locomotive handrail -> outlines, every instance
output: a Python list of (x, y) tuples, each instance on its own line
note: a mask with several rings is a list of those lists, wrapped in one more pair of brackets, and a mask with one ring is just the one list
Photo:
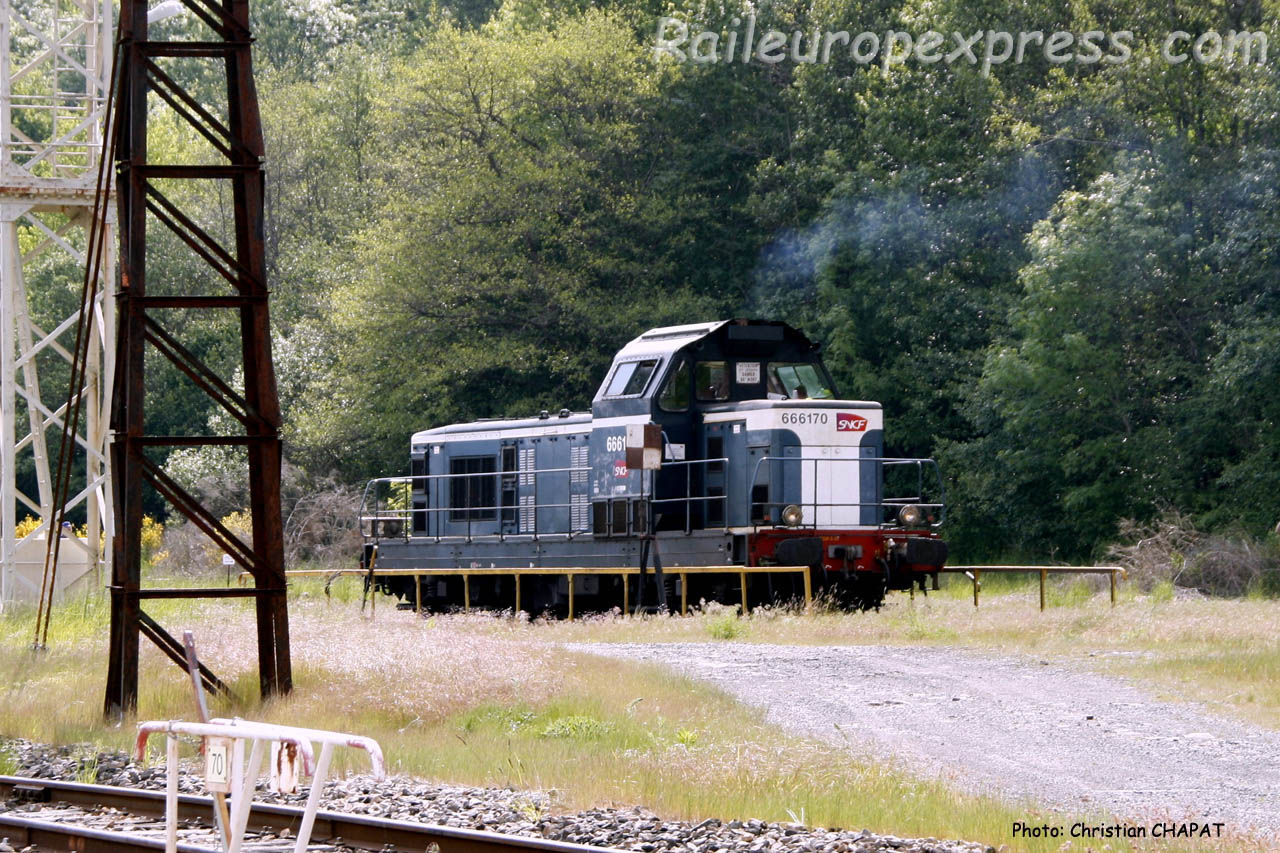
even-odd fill
[[(817, 527), (817, 508), (860, 509), (866, 507), (881, 509), (913, 505), (918, 507), (938, 510), (938, 518), (929, 525), (933, 529), (939, 528), (945, 520), (945, 487), (937, 461), (929, 458), (879, 457), (861, 457), (839, 458), (808, 456), (762, 456), (756, 462), (747, 494), (752, 494), (759, 483), (761, 466), (766, 462), (779, 463), (814, 463), (813, 488), (813, 501), (805, 501), (802, 493), (799, 507), (814, 507), (813, 521), (801, 521), (800, 527)], [(891, 466), (902, 466), (913, 465), (917, 467), (917, 492), (914, 496), (883, 498), (879, 501), (837, 502), (818, 502), (817, 497), (819, 477), (817, 467), (818, 462), (829, 464), (836, 463), (872, 463)], [(927, 465), (933, 469), (939, 490), (939, 501), (923, 501), (924, 489), (923, 467)], [(754, 521), (756, 507), (785, 506), (789, 501), (775, 499), (764, 501), (750, 501), (748, 507), (754, 527), (760, 527)], [(902, 525), (884, 521), (882, 515), (875, 525), (880, 528), (894, 528)]]
[[(692, 476), (693, 466), (699, 464), (708, 466), (714, 463), (729, 464), (729, 457), (717, 457), (717, 458), (663, 461), (663, 469), (683, 465), (686, 473), (685, 482), (686, 488), (684, 497), (662, 498), (652, 498), (650, 504), (685, 503), (685, 534), (691, 533), (692, 527), (692, 506), (694, 501), (720, 501), (722, 505), (722, 529), (729, 530), (728, 501), (728, 494), (716, 495), (692, 495)], [(704, 522), (704, 529), (708, 529)]]
[[(467, 530), (465, 534), (449, 534), (440, 532), (420, 534), (438, 543), (445, 541), (472, 541), (476, 535), (496, 538), (500, 541), (530, 537), (535, 540), (543, 537), (571, 539), (589, 530), (548, 533), (538, 532), (538, 514), (541, 510), (574, 508), (572, 502), (537, 502), (530, 504), (469, 505), (465, 507), (445, 506), (382, 508), (377, 490), (380, 485), (409, 486), (411, 502), (413, 492), (420, 492), (415, 483), (439, 480), (446, 481), (464, 478), (514, 476), (535, 478), (533, 487), (536, 495), (538, 474), (588, 474), (592, 468), (579, 466), (476, 473), (446, 473), (375, 478), (368, 481), (363, 494), (358, 516), (365, 539), (412, 538), (412, 519), (417, 512), (429, 517), (436, 514), (465, 511)], [(722, 456), (718, 458), (663, 461), (664, 469), (685, 467), (685, 496), (653, 499), (651, 487), (643, 496), (651, 505), (681, 503), (691, 509), (695, 502), (719, 501), (723, 507), (721, 529), (729, 529), (728, 494), (706, 496), (692, 494), (692, 473), (694, 465), (729, 464), (730, 458)], [(533, 530), (514, 532), (499, 530), (495, 533), (473, 534), (472, 512), (492, 512), (496, 515), (504, 511), (530, 512)], [(400, 521), (400, 532), (388, 535), (381, 522)], [(685, 533), (691, 532), (692, 512), (685, 511)], [(371, 529), (365, 533), (366, 522), (371, 523)]]
[[(470, 542), (474, 537), (472, 526), (474, 512), (495, 512), (495, 519), (502, 525), (498, 514), (506, 511), (531, 512), (532, 531), (509, 532), (500, 530), (483, 536), (495, 536), (502, 540), (511, 537), (531, 536), (534, 540), (547, 535), (538, 533), (538, 510), (565, 508), (573, 509), (573, 502), (539, 503), (523, 505), (518, 504), (418, 507), (412, 506), (412, 492), (421, 491), (413, 486), (420, 481), (467, 479), (481, 477), (532, 477), (535, 494), (537, 490), (537, 477), (541, 474), (575, 474), (586, 474), (592, 469), (582, 466), (527, 469), (525, 470), (415, 475), (375, 478), (368, 481), (363, 494), (358, 517), (364, 539), (399, 538), (409, 539), (412, 534), (411, 523), (415, 513), (466, 512), (466, 535), (426, 534), (437, 542), (454, 539)], [(409, 507), (381, 509), (377, 488), (383, 485), (409, 485)], [(379, 531), (379, 522), (398, 521), (402, 523), (399, 534), (386, 535)], [(575, 534), (586, 531), (571, 531), (550, 534), (557, 537), (573, 538)], [(369, 532), (365, 533), (365, 522), (371, 523)], [(373, 508), (369, 510), (371, 493)]]
[[(512, 539), (570, 539), (593, 531), (586, 529), (541, 533), (539, 515), (547, 510), (573, 510), (582, 503), (568, 502), (498, 503), (479, 505), (414, 507), (413, 494), (424, 492), (431, 483), (488, 477), (496, 478), (495, 490), (500, 490), (502, 477), (530, 478), (535, 497), (540, 475), (586, 476), (592, 470), (588, 465), (505, 471), (427, 474), (376, 478), (367, 481), (358, 515), (365, 540), (402, 539), (407, 541), (414, 536), (414, 518), (438, 519), (441, 512), (462, 515), (449, 523), (465, 523), (465, 532), (446, 532), (443, 524), (435, 520), (427, 527), (435, 532), (421, 531), (417, 534), (436, 542), (471, 541), (477, 536), (505, 541)], [(929, 527), (936, 529), (942, 525), (946, 513), (945, 487), (937, 461), (928, 458), (787, 456), (768, 455), (756, 459), (745, 497), (750, 498), (760, 483), (763, 464), (813, 464), (811, 495), (801, 494), (799, 506), (813, 510), (798, 526), (810, 528), (819, 527), (819, 509), (879, 509), (875, 526), (885, 530), (900, 527), (896, 520), (886, 520), (883, 511), (910, 505), (938, 512)], [(915, 495), (881, 497), (876, 501), (818, 501), (818, 493), (822, 475), (818, 468), (819, 462), (829, 466), (837, 463), (872, 464), (886, 467), (914, 466), (917, 472)], [(659, 507), (684, 506), (684, 531), (690, 533), (693, 527), (693, 507), (720, 503), (721, 525), (703, 525), (701, 529), (731, 529), (730, 494), (702, 495), (693, 494), (693, 466), (730, 465), (730, 458), (724, 456), (707, 459), (665, 460), (663, 469), (685, 468), (685, 495), (656, 498), (652, 482), (641, 497), (648, 501), (650, 514)], [(777, 526), (777, 519), (764, 524), (756, 520), (756, 509), (793, 503), (777, 497), (771, 500), (747, 500), (748, 525), (755, 528)], [(407, 507), (384, 506), (381, 487), (404, 487)], [(933, 471), (932, 481), (937, 483), (939, 500), (925, 501), (925, 466)], [(517, 527), (524, 527), (526, 518), (529, 529), (504, 530), (506, 512), (515, 515)], [(478, 522), (497, 525), (498, 530), (476, 534), (474, 525)], [(475, 518), (483, 513), (493, 513), (493, 519)], [(652, 514), (648, 526), (654, 527)]]

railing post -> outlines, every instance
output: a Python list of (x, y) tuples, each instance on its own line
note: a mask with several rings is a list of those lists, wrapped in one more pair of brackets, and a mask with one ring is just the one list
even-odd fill
[(241, 825), (240, 817), (243, 811), (247, 822), (248, 800), (245, 795), (245, 789), (248, 784), (245, 775), (244, 739), (237, 737), (232, 741), (230, 774), (231, 796), (231, 804), (229, 838), (226, 853), (238, 853), (242, 845), (242, 831), (237, 832)]
[(174, 733), (166, 733), (166, 757), (167, 761), (166, 778), (166, 853), (175, 853), (177, 842), (177, 812), (178, 780), (179, 770), (178, 741)]
[(568, 583), (568, 621), (573, 621), (574, 615), (575, 593), (575, 577), (572, 573), (566, 575)]
[(685, 507), (685, 534), (691, 533), (692, 527), (692, 504), (691, 479), (692, 463), (686, 459), (686, 484)]
[(627, 617), (630, 613), (629, 600), (629, 580), (628, 575), (624, 573), (621, 575), (623, 586), (623, 595), (624, 599), (623, 610), (623, 615)]
[(981, 569), (975, 569), (973, 575), (973, 599), (975, 608), (979, 606), (980, 576)]
[(313, 774), (313, 781), (309, 791), (302, 822), (297, 832), (297, 839), (294, 849), (295, 853), (305, 853), (314, 825), (323, 788), (323, 781), (327, 773), (332, 755), (333, 744), (326, 742), (322, 747), (321, 754)]
[(463, 574), (464, 588), (464, 613), (469, 613), (470, 597), (469, 574)]
[(1045, 569), (1041, 569), (1039, 575), (1039, 598), (1040, 610), (1043, 612), (1046, 608), (1046, 584), (1047, 572)]
[[(817, 499), (818, 485), (818, 475), (817, 466), (818, 458), (813, 458), (813, 473), (812, 477), (813, 487), (813, 526), (817, 528), (818, 503)], [(828, 507), (828, 512), (830, 511)]]
[(238, 772), (233, 769), (233, 797), (232, 801), (233, 823), (231, 849), (237, 853), (243, 845), (243, 837), (246, 830), (252, 803), (255, 785), (260, 772), (263, 755), (264, 743), (261, 738), (254, 738), (248, 764), (244, 764), (243, 751), (244, 739), (236, 738), (234, 754), (242, 767)]
[(803, 574), (805, 595), (806, 613), (812, 612), (812, 580), (811, 576), (812, 570), (806, 567)]
[(521, 575), (517, 573), (514, 574), (515, 588), (515, 599), (513, 615), (517, 616), (521, 610)]
[(687, 613), (688, 588), (687, 590), (687, 573), (681, 572), (679, 576), (681, 585), (681, 615), (686, 617)]
[(747, 572), (739, 572), (740, 577), (742, 604), (742, 614), (745, 619), (748, 614)]
[(1110, 604), (1114, 607), (1116, 603), (1116, 570), (1112, 569), (1109, 573), (1110, 583)]
[(420, 615), (422, 607), (421, 598), (421, 582), (420, 575), (413, 575), (415, 586), (415, 614)]

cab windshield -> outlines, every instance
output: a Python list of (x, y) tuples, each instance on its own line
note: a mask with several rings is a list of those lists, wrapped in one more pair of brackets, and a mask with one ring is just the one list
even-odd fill
[(834, 399), (831, 381), (822, 365), (811, 363), (798, 363), (774, 362), (768, 366), (768, 396), (773, 399)]
[(633, 362), (626, 362), (618, 365), (605, 392), (605, 397), (622, 397), (639, 395), (644, 391), (649, 379), (658, 363), (656, 359)]

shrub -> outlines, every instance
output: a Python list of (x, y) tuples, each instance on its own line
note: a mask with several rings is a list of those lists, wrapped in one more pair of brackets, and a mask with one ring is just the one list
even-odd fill
[(159, 553), (163, 545), (164, 533), (164, 525), (158, 522), (151, 515), (144, 515), (142, 521), (141, 540), (142, 560), (149, 561)]
[(1172, 581), (1164, 580), (1158, 582), (1152, 587), (1150, 595), (1152, 600), (1159, 603), (1167, 602), (1173, 600), (1175, 596), (1175, 588)]
[(560, 738), (578, 740), (597, 740), (612, 732), (613, 725), (585, 715), (572, 715), (556, 719), (547, 724), (541, 733), (542, 738)]
[(331, 567), (354, 562), (359, 553), (362, 540), (358, 518), (361, 493), (356, 489), (329, 482), (316, 484), (312, 491), (294, 503), (285, 521), (284, 530), (286, 564), (292, 567), (305, 562)]
[(713, 639), (731, 640), (745, 634), (747, 630), (746, 624), (730, 609), (726, 608), (724, 611), (710, 616), (707, 623), (708, 632)]
[(1190, 519), (1173, 511), (1146, 525), (1128, 519), (1121, 523), (1122, 542), (1112, 545), (1106, 557), (1127, 569), (1130, 581), (1148, 593), (1164, 583), (1187, 588), (1195, 588), (1212, 595), (1237, 596), (1248, 594), (1280, 595), (1280, 545), (1275, 538), (1259, 540), (1241, 533), (1205, 533), (1197, 529)]
[(686, 728), (680, 728), (675, 735), (675, 742), (688, 748), (695, 747), (700, 736), (697, 731)]
[[(199, 575), (222, 570), (222, 549), (202, 531), (190, 522), (185, 521), (165, 527), (152, 523), (162, 531), (163, 550), (155, 553), (152, 560), (153, 565), (172, 575)], [(252, 527), (249, 512), (235, 511), (220, 519), (220, 523), (249, 546), (252, 541)], [(148, 528), (147, 520), (144, 516), (142, 542), (145, 554), (147, 546)]]
[[(316, 491), (297, 499), (289, 509), (284, 522), (285, 567), (294, 568), (305, 562), (331, 567), (353, 562), (359, 553), (361, 541), (358, 516), (359, 492), (351, 488), (323, 483)], [(153, 564), (175, 574), (195, 574), (220, 569), (223, 551), (190, 522), (184, 521), (164, 527), (144, 517), (143, 538), (144, 556), (147, 552), (149, 535), (163, 535), (163, 550), (154, 552)], [(236, 510), (221, 517), (221, 523), (247, 545), (252, 545), (252, 518), (248, 511)]]
[(212, 544), (205, 534), (188, 521), (175, 524), (170, 524), (165, 527), (163, 537), (163, 550), (154, 555), (152, 564), (170, 575), (190, 575), (201, 574), (213, 569), (216, 564), (212, 561), (210, 551)]

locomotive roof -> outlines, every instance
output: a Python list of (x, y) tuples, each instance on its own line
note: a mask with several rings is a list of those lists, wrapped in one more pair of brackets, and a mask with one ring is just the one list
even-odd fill
[(541, 434), (553, 434), (549, 428), (573, 425), (573, 429), (563, 430), (563, 432), (582, 432), (581, 426), (591, 424), (592, 416), (590, 412), (561, 415), (550, 412), (547, 417), (533, 417), (506, 419), (485, 419), (473, 422), (446, 425), (414, 433), (411, 440), (415, 446), (446, 435), (487, 432), (498, 430), (507, 430), (523, 428), (539, 428)]
[(732, 338), (751, 339), (780, 342), (786, 340), (798, 345), (803, 349), (818, 350), (818, 345), (794, 328), (784, 322), (735, 319), (655, 328), (645, 332), (625, 345), (615, 356), (614, 362), (646, 356), (662, 356), (674, 353), (713, 335), (726, 327), (733, 327), (728, 334)]
[[(723, 360), (727, 358), (770, 359), (778, 358), (802, 362), (820, 362), (819, 345), (788, 324), (777, 321), (734, 319), (656, 328), (645, 332), (625, 345), (616, 355), (593, 400), (593, 412), (596, 417), (613, 417), (639, 415), (651, 412), (658, 391), (658, 382), (650, 382), (642, 393), (609, 395), (608, 390), (614, 377), (624, 369), (621, 365), (653, 360), (659, 363), (642, 374), (645, 379), (655, 371), (665, 371), (679, 353), (687, 352), (702, 360)], [(640, 367), (627, 369), (640, 376)]]
[[(615, 355), (613, 363), (649, 358), (666, 359), (687, 348), (709, 346), (708, 355), (715, 353), (762, 354), (780, 351), (789, 353), (793, 357), (812, 357), (819, 349), (819, 345), (788, 324), (777, 321), (735, 319), (653, 328), (630, 341)], [(592, 413), (571, 413), (567, 415), (551, 413), (549, 417), (487, 420), (442, 426), (415, 433), (411, 439), (414, 446), (449, 435), (479, 433), (526, 428), (537, 428), (541, 434), (578, 431), (579, 426), (592, 423)], [(596, 417), (640, 415), (648, 410), (654, 390), (633, 399), (601, 399), (612, 371), (611, 367), (592, 405)], [(699, 343), (711, 338), (717, 339), (705, 345)], [(875, 402), (861, 405), (878, 406)], [(562, 431), (555, 427), (571, 427)]]
[(711, 334), (725, 325), (730, 321), (715, 321), (717, 322), (690, 324), (656, 328), (645, 332), (625, 345), (615, 356), (614, 360), (649, 355), (662, 355), (674, 352)]
[(819, 409), (861, 409), (882, 410), (882, 404), (874, 401), (834, 399), (805, 399), (773, 400), (769, 399), (745, 400), (705, 407), (704, 411), (708, 413), (733, 412), (779, 408), (802, 408), (806, 410)]

